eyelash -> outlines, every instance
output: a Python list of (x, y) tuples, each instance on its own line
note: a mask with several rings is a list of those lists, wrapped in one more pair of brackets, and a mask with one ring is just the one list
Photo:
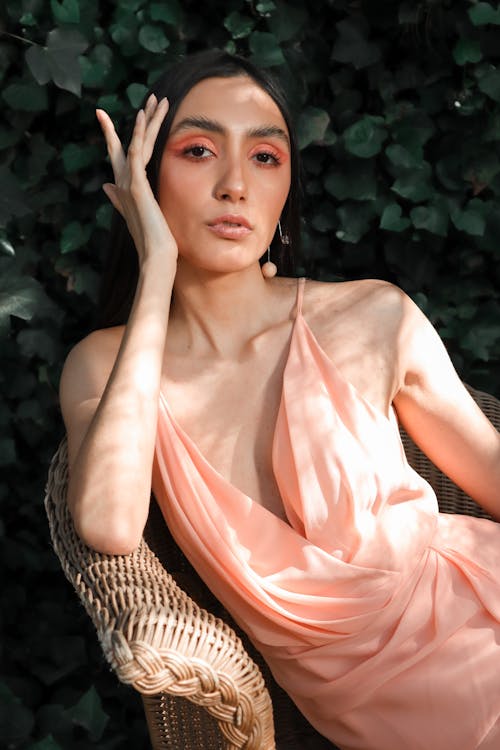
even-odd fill
[[(202, 144), (194, 144), (183, 149), (182, 154), (185, 156), (190, 157), (194, 160), (202, 160), (209, 157), (200, 154), (196, 155), (193, 153), (195, 149), (201, 149), (202, 151), (206, 151), (212, 154), (214, 153), (206, 146)], [(261, 161), (257, 159), (258, 162), (264, 166), (278, 166), (281, 162), (279, 154), (271, 151), (262, 151), (252, 155), (255, 157), (265, 156), (266, 157), (270, 157), (270, 161)]]

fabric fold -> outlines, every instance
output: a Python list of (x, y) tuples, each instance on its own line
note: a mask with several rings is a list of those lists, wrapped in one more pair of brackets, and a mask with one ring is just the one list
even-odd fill
[(440, 515), (433, 489), (409, 466), (405, 458), (394, 413), (387, 416), (368, 403), (344, 378), (322, 349), (300, 311), (304, 281), (300, 281), (296, 314), (283, 375), (282, 394), (273, 440), (273, 467), (289, 525), (233, 486), (212, 467), (177, 422), (161, 393), (152, 487), (173, 536), (194, 567), (263, 654), (275, 676), (310, 722), (344, 750), (491, 750), (500, 744), (500, 529), (485, 519)]

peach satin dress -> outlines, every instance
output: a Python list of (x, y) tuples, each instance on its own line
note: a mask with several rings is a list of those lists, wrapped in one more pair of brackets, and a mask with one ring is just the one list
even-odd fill
[(197, 571), (261, 651), (275, 676), (313, 726), (343, 750), (500, 750), (500, 526), (488, 520), (439, 513), (436, 498), (430, 486), (407, 464), (393, 412), (389, 418), (368, 403), (342, 376), (320, 347), (301, 313), (304, 280), (299, 281), (295, 319), (283, 376), (282, 396), (274, 434), (272, 463), (289, 523), (285, 522), (230, 484), (211, 466), (175, 420), (163, 395), (160, 402), (153, 489), (174, 537)]

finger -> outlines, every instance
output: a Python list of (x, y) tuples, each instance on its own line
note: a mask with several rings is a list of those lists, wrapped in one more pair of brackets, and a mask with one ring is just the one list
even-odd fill
[(144, 167), (143, 156), (143, 149), (146, 124), (146, 117), (144, 109), (140, 109), (137, 115), (128, 151), (128, 156), (132, 166), (132, 164), (137, 167)]
[(107, 113), (101, 109), (96, 109), (96, 116), (100, 125), (105, 138), (107, 149), (115, 176), (123, 167), (125, 160), (125, 156), (121, 142), (116, 132), (113, 122)]
[(123, 209), (120, 201), (118, 195), (117, 191), (116, 186), (111, 183), (104, 183), (102, 188), (108, 198), (116, 210), (123, 216)]
[(147, 164), (151, 157), (158, 134), (169, 108), (169, 101), (164, 97), (158, 104), (151, 120), (148, 124), (145, 136), (143, 154), (145, 164)]
[(146, 117), (147, 124), (153, 117), (157, 107), (158, 103), (156, 96), (152, 93), (147, 100), (144, 109)]

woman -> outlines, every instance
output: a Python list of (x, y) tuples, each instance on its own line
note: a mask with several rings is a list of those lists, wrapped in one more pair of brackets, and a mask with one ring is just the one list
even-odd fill
[[(126, 315), (123, 324), (98, 330), (79, 343), (68, 356), (61, 382), (61, 402), (69, 440), (70, 474), (68, 501), (79, 534), (86, 543), (104, 553), (127, 554), (137, 547), (147, 518), (151, 484), (175, 538), (208, 584), (261, 650), (276, 677), (318, 730), (345, 750), (468, 750), (500, 747), (500, 528), (491, 521), (439, 514), (432, 490), (406, 463), (395, 416), (431, 459), (492, 514), (500, 518), (500, 436), (465, 391), (435, 331), (414, 304), (397, 288), (377, 280), (328, 284), (273, 276), (273, 264), (258, 265), (272, 242), (287, 249), (297, 241), (298, 158), (294, 135), (283, 97), (276, 85), (243, 59), (211, 51), (183, 61), (161, 80), (137, 117), (127, 156), (107, 114), (98, 112), (116, 179), (104, 191), (125, 220), (139, 265), (111, 306)], [(124, 271), (119, 257), (111, 273), (116, 291)]]

